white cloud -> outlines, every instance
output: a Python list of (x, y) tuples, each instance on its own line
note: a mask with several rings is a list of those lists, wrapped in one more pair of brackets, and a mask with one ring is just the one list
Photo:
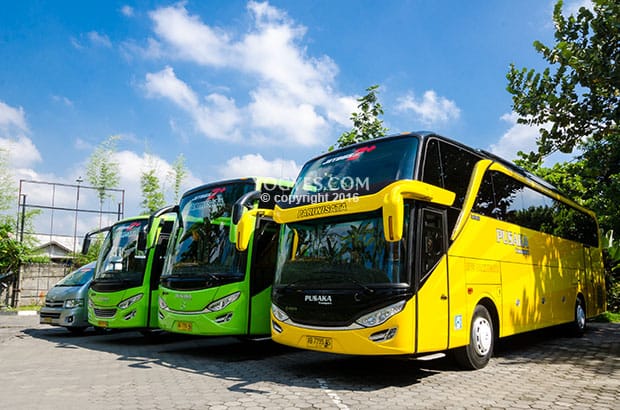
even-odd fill
[(147, 96), (161, 96), (169, 99), (179, 106), (189, 111), (193, 111), (197, 109), (198, 105), (198, 98), (188, 85), (177, 78), (172, 68), (168, 66), (158, 73), (146, 73), (146, 84)]
[[(206, 96), (203, 102), (196, 105), (197, 97), (191, 86), (177, 78), (172, 67), (167, 67), (158, 73), (147, 73), (146, 88), (149, 96), (157, 96), (169, 99), (192, 115), (199, 130), (208, 137), (239, 140), (241, 135), (249, 135), (253, 142), (274, 143), (293, 140), (303, 146), (324, 144), (320, 135), (327, 135), (330, 127), (348, 125), (350, 113), (356, 108), (355, 98), (339, 95), (332, 90), (338, 70), (337, 66), (328, 56), (310, 57), (301, 43), (306, 33), (306, 28), (295, 23), (282, 11), (268, 4), (251, 1), (247, 5), (253, 24), (241, 37), (206, 24), (197, 16), (189, 14), (183, 3), (157, 9), (150, 13), (157, 39), (148, 39), (148, 47), (140, 54), (158, 58), (165, 57), (187, 61), (203, 67), (220, 68), (243, 75), (250, 100), (246, 106), (238, 106), (234, 98), (219, 93)], [(176, 92), (157, 87), (155, 83), (165, 79), (176, 85)], [(216, 133), (212, 127), (223, 120)], [(125, 48), (138, 53), (129, 43)], [(212, 85), (213, 88), (222, 89), (223, 85)]]
[(22, 107), (14, 108), (1, 101), (0, 102), (0, 131), (7, 132), (17, 129), (19, 131), (25, 132), (29, 130), (26, 123), (25, 115), (24, 111)]
[[(169, 178), (172, 170), (172, 165), (160, 157), (153, 155), (145, 154), (139, 155), (132, 151), (121, 151), (114, 154), (114, 158), (119, 164), (119, 174), (121, 178), (119, 185), (125, 190), (125, 216), (128, 217), (138, 213), (141, 209), (142, 195), (140, 180), (142, 173), (150, 169), (155, 169), (155, 174), (158, 178), (161, 186), (164, 192), (167, 203), (172, 203), (173, 199), (173, 181)], [(187, 174), (182, 185), (182, 191), (186, 190), (198, 185), (202, 184), (202, 181), (194, 176), (188, 169)]]
[(101, 34), (96, 31), (91, 31), (86, 34), (87, 37), (93, 45), (105, 47), (107, 48), (112, 47), (112, 44), (108, 36), (104, 34)]
[(0, 138), (0, 148), (5, 149), (8, 154), (8, 162), (14, 166), (22, 168), (31, 166), (33, 164), (41, 161), (41, 155), (31, 139), (25, 136), (21, 135), (14, 138)]
[(196, 62), (203, 65), (224, 65), (227, 59), (226, 52), (228, 38), (226, 34), (213, 29), (200, 21), (198, 17), (189, 15), (183, 4), (160, 8), (149, 14), (155, 25), (154, 32), (167, 43), (169, 52), (179, 58)]
[(120, 10), (121, 14), (122, 14), (127, 17), (132, 17), (134, 14), (134, 10), (131, 6), (127, 5), (123, 5)]
[(10, 106), (0, 100), (0, 148), (5, 150), (7, 154), (7, 159), (10, 166), (15, 169), (19, 168), (24, 169), (41, 160), (41, 155), (31, 139), (26, 135), (29, 131), (25, 116), (25, 113), (22, 107), (16, 108)]
[[(531, 126), (517, 123), (518, 115), (512, 111), (512, 113), (503, 115), (500, 119), (509, 124), (509, 128), (496, 144), (491, 144), (488, 151), (507, 160), (513, 161), (518, 158), (518, 151), (526, 153), (538, 151), (536, 142), (539, 135), (539, 126)], [(556, 163), (571, 160), (575, 154), (565, 154), (557, 152), (551, 155), (544, 160), (543, 165), (549, 167)]]
[(505, 114), (500, 118), (507, 123), (510, 127), (503, 135), (497, 143), (490, 146), (489, 151), (505, 159), (512, 161), (518, 158), (517, 152), (522, 151), (526, 153), (537, 150), (536, 141), (539, 135), (538, 127), (535, 127), (517, 123), (518, 115), (514, 112), (509, 114)]
[(241, 119), (241, 115), (235, 104), (234, 100), (218, 94), (210, 94), (205, 98), (203, 103), (199, 103), (198, 97), (185, 82), (177, 78), (171, 67), (167, 67), (160, 72), (147, 74), (145, 86), (148, 96), (154, 97), (159, 96), (169, 99), (192, 116), (198, 129), (209, 138), (232, 141), (240, 140), (240, 134), (238, 129)]
[(415, 98), (413, 93), (399, 99), (399, 102), (396, 108), (402, 111), (411, 111), (417, 115), (418, 119), (423, 125), (428, 126), (442, 123), (446, 123), (451, 120), (457, 120), (460, 116), (460, 110), (457, 106), (454, 101), (448, 100), (447, 98), (438, 96), (434, 90), (427, 90), (424, 94), (421, 100)]
[(68, 107), (72, 107), (73, 106), (73, 102), (68, 98), (63, 96), (55, 95), (53, 95), (52, 98), (53, 101), (61, 103)]
[(268, 161), (261, 154), (249, 154), (247, 155), (234, 157), (227, 160), (225, 166), (221, 167), (220, 177), (224, 179), (253, 176), (267, 176), (290, 180), (294, 180), (299, 172), (301, 167), (292, 160), (287, 160), (278, 158), (272, 161)]

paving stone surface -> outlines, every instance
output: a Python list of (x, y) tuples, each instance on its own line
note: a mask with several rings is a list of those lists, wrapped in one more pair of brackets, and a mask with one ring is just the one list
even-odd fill
[(199, 338), (164, 333), (148, 339), (137, 332), (110, 332), (100, 335), (91, 330), (80, 336), (72, 335), (63, 329), (38, 324), (38, 316), (0, 315), (0, 409), (207, 409), (220, 410), (285, 409), (609, 409), (620, 409), (620, 324), (590, 323), (588, 332), (582, 338), (571, 338), (556, 328), (500, 340), (495, 356), (486, 368), (476, 371), (461, 371), (448, 359), (423, 361), (400, 357), (354, 357), (295, 350), (269, 342), (242, 342), (232, 338)]

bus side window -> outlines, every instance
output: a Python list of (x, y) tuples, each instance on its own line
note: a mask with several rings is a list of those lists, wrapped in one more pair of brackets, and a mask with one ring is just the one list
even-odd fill
[(444, 250), (444, 236), (443, 217), (442, 213), (424, 209), (423, 211), (421, 241), (422, 241), (421, 258), (421, 263), (422, 269), (421, 276), (423, 280), (427, 275), (443, 256)]

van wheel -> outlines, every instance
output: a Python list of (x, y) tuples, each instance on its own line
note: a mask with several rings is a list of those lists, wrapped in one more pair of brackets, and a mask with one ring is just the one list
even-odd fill
[(460, 367), (467, 370), (473, 370), (480, 369), (486, 366), (493, 354), (494, 342), (495, 337), (492, 319), (486, 307), (479, 305), (475, 308), (471, 322), (470, 335), (470, 341), (468, 345), (457, 349), (454, 353), (455, 358)]

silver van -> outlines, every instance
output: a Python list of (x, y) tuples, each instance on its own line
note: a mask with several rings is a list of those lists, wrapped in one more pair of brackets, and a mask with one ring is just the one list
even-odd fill
[(93, 277), (96, 262), (91, 262), (70, 273), (49, 290), (45, 298), (45, 305), (39, 312), (41, 324), (46, 324), (65, 327), (70, 331), (76, 333), (80, 333), (90, 326), (87, 317), (87, 307), (88, 289)]

